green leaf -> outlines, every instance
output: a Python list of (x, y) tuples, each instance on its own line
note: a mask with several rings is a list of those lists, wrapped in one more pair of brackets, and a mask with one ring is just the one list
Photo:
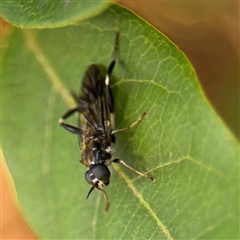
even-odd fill
[[(3, 55), (2, 102), (2, 145), (8, 166), (13, 176), (19, 201), (24, 215), (39, 237), (43, 239), (218, 239), (239, 239), (239, 187), (239, 146), (208, 103), (203, 94), (191, 65), (179, 48), (162, 34), (131, 12), (115, 4), (100, 15), (77, 26), (51, 30), (14, 30)], [(111, 83), (116, 104), (116, 129), (131, 125), (146, 109), (149, 113), (140, 124), (128, 131), (116, 134), (115, 156), (124, 160), (135, 169), (156, 177), (155, 183), (140, 177), (121, 166), (114, 164), (110, 167), (112, 172), (111, 183), (106, 189), (110, 202), (109, 214), (104, 214), (104, 200), (101, 193), (93, 191), (89, 199), (85, 199), (90, 186), (84, 181), (85, 167), (79, 164), (80, 154), (77, 137), (58, 126), (57, 121), (74, 103), (70, 96), (70, 90), (78, 91), (82, 77), (87, 67), (92, 63), (98, 63), (104, 73), (111, 60), (115, 31), (120, 31), (120, 43), (118, 60), (111, 79)]]
[(88, 18), (97, 14), (104, 10), (106, 6), (110, 4), (111, 0), (97, 0), (93, 1), (79, 0), (75, 1), (61, 0), (48, 1), (24, 0), (3, 0), (1, 4), (1, 16), (13, 25), (18, 27), (25, 28), (50, 28), (61, 27), (73, 24), (78, 21)]

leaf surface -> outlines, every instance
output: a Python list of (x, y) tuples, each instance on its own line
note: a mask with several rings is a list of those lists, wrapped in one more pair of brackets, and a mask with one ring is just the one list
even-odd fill
[[(2, 144), (7, 163), (13, 176), (18, 197), (24, 214), (30, 225), (42, 239), (188, 239), (239, 238), (238, 223), (239, 146), (206, 100), (199, 85), (193, 68), (180, 49), (162, 34), (129, 11), (114, 4), (100, 15), (76, 26), (47, 30), (14, 30), (3, 55), (2, 106), (3, 115)], [(116, 164), (111, 167), (112, 176), (110, 185), (106, 189), (111, 203), (108, 215), (103, 213), (104, 203), (102, 194), (94, 190), (88, 200), (85, 199), (90, 187), (84, 180), (85, 168), (79, 164), (80, 152), (76, 136), (69, 133), (58, 126), (57, 121), (74, 104), (69, 91), (78, 91), (82, 77), (90, 63), (98, 63), (103, 74), (111, 60), (115, 31), (120, 31), (119, 53), (111, 81), (116, 107), (116, 128), (129, 127), (146, 109), (149, 113), (140, 124), (128, 131), (116, 134), (115, 156), (121, 158), (136, 169), (156, 177), (154, 184)]]
[(1, 4), (1, 15), (5, 20), (9, 21), (12, 25), (23, 28), (50, 28), (61, 27), (73, 24), (81, 20), (88, 18), (97, 14), (101, 12), (106, 6), (110, 4), (111, 0), (101, 0), (87, 1), (83, 0), (71, 1), (65, 0), (43, 1), (27, 0), (29, 1), (21, 0), (16, 1), (14, 0), (3, 0)]

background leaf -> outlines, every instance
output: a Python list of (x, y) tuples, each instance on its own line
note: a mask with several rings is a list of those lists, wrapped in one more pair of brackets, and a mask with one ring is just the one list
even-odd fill
[(52, 1), (18, 0), (19, 1), (11, 0), (3, 0), (1, 4), (1, 15), (5, 20), (9, 21), (12, 25), (23, 28), (52, 28), (65, 26), (73, 24), (77, 21), (85, 19), (89, 17), (97, 14), (105, 8), (111, 1), (106, 0), (84, 1), (85, 0), (71, 1), (64, 0), (62, 1), (58, 0)]
[[(3, 149), (7, 163), (14, 179), (19, 200), (24, 214), (33, 228), (41, 238), (120, 239), (225, 238), (238, 238), (238, 181), (239, 166), (238, 160), (239, 148), (236, 142), (205, 100), (198, 83), (193, 69), (181, 51), (164, 36), (127, 10), (114, 5), (100, 15), (77, 26), (51, 30), (15, 30), (4, 53), (3, 78)], [(95, 190), (87, 201), (85, 197), (90, 187), (84, 180), (85, 169), (77, 163), (80, 155), (76, 137), (61, 129), (56, 122), (72, 103), (68, 90), (77, 90), (85, 70), (90, 63), (99, 63), (103, 73), (110, 62), (115, 32), (121, 31), (118, 62), (111, 80), (116, 103), (116, 128), (128, 126), (140, 116), (144, 110), (148, 110), (148, 115), (138, 126), (131, 130), (117, 135), (116, 155), (138, 170), (149, 173), (158, 179), (154, 184), (118, 166), (113, 167), (110, 187), (106, 188), (111, 202), (109, 214), (103, 214), (104, 203), (102, 195)]]

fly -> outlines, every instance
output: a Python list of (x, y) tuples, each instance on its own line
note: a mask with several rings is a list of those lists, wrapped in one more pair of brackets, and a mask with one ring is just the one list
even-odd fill
[[(112, 159), (112, 146), (116, 141), (115, 134), (119, 132), (125, 131), (130, 129), (141, 121), (148, 112), (144, 112), (141, 117), (129, 126), (125, 128), (114, 130), (114, 98), (109, 84), (110, 76), (114, 68), (116, 61), (116, 57), (118, 49), (119, 33), (117, 31), (115, 38), (114, 51), (113, 49), (112, 60), (108, 68), (107, 73), (105, 78), (101, 75), (98, 66), (94, 64), (89, 66), (83, 79), (79, 95), (76, 99), (76, 107), (66, 112), (59, 120), (60, 126), (73, 133), (78, 135), (81, 148), (81, 162), (87, 169), (85, 176), (86, 181), (92, 186), (87, 195), (87, 199), (92, 191), (96, 189), (103, 193), (105, 201), (105, 212), (107, 212), (109, 207), (109, 203), (107, 194), (103, 188), (109, 185), (111, 173), (108, 168), (111, 163), (120, 163), (132, 171), (143, 177), (147, 178), (154, 182), (155, 178), (142, 173), (134, 169), (119, 158)], [(65, 120), (76, 112), (78, 113), (78, 126), (76, 127), (65, 122)]]

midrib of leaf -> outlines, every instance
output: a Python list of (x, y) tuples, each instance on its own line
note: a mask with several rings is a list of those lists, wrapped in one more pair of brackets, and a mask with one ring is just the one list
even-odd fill
[(92, 220), (92, 234), (93, 238), (91, 239), (95, 239), (97, 238), (96, 233), (97, 227), (96, 229), (97, 225), (98, 215), (99, 211), (98, 210), (100, 206), (101, 198), (102, 193), (101, 195), (99, 191), (99, 194), (97, 194), (96, 202), (95, 204), (95, 208)]
[[(51, 164), (52, 134), (52, 129), (53, 129), (51, 121), (55, 106), (55, 100), (56, 92), (55, 88), (51, 88), (50, 95), (54, 97), (48, 97), (48, 104), (46, 110), (46, 117), (44, 133), (44, 143), (43, 150), (42, 169), (42, 173), (44, 177), (44, 182), (46, 191), (48, 206), (49, 204), (49, 209), (51, 209), (52, 210), (48, 212), (52, 225), (53, 224), (50, 229), (52, 229), (50, 230), (57, 229), (55, 218), (56, 218), (55, 212), (56, 214), (56, 206), (55, 202), (57, 201), (52, 201), (53, 198), (54, 200), (54, 195), (52, 190), (52, 186), (51, 181), (52, 183), (51, 174), (51, 167), (50, 162)], [(54, 234), (51, 235), (54, 236)]]
[[(75, 104), (69, 92), (62, 82), (63, 82), (53, 67), (51, 63), (43, 51), (36, 38), (32, 30), (23, 30), (23, 35), (25, 39), (27, 47), (28, 47), (31, 52), (35, 55), (36, 59), (42, 67), (43, 70), (46, 74), (51, 82), (53, 86), (56, 90), (61, 95), (63, 99), (69, 107), (71, 107), (75, 106)], [(116, 165), (112, 165), (116, 171), (120, 176), (127, 184), (127, 186), (131, 189), (138, 199), (141, 205), (145, 208), (146, 208), (149, 213), (149, 215), (153, 218), (156, 223), (162, 230), (169, 240), (173, 239), (169, 232), (167, 228), (157, 216), (142, 196), (137, 190), (132, 181), (121, 169), (121, 168)], [(94, 216), (95, 220), (97, 218), (97, 214), (95, 214)], [(96, 207), (100, 205), (96, 204)]]
[(170, 233), (167, 228), (161, 221), (154, 212), (151, 208), (149, 204), (147, 203), (143, 197), (138, 191), (133, 182), (122, 170), (119, 166), (115, 165), (113, 165), (114, 168), (119, 175), (126, 183), (128, 187), (132, 190), (134, 194), (138, 199), (141, 205), (145, 207), (148, 211), (149, 213), (153, 218), (157, 224), (162, 230), (166, 235), (169, 240), (173, 239), (170, 234)]
[(26, 44), (30, 51), (35, 54), (36, 59), (42, 67), (44, 71), (49, 78), (54, 88), (61, 94), (63, 99), (66, 103), (67, 105), (71, 107), (75, 106), (75, 102), (69, 94), (69, 92), (64, 85), (61, 80), (57, 73), (50, 62), (47, 57), (42, 50), (36, 39), (34, 34), (33, 31), (29, 30), (23, 30), (23, 35), (26, 41)]

